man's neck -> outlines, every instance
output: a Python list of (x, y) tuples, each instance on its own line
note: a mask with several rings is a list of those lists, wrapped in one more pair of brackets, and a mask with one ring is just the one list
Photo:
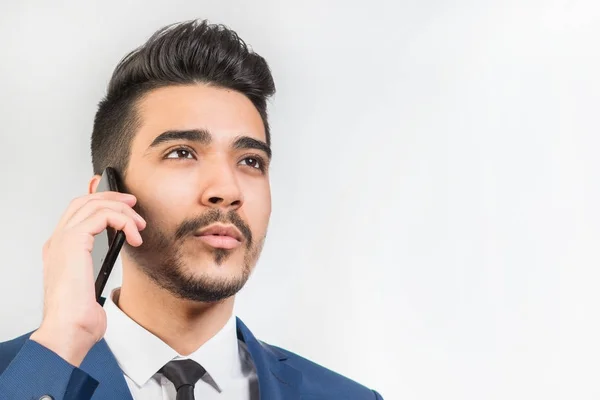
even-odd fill
[(130, 268), (123, 268), (123, 283), (120, 289), (116, 291), (114, 301), (120, 309), (138, 324), (162, 340), (181, 355), (189, 355), (218, 333), (225, 325), (233, 314), (234, 296), (219, 303), (206, 304), (178, 298), (165, 289), (159, 287), (138, 269), (130, 265)]

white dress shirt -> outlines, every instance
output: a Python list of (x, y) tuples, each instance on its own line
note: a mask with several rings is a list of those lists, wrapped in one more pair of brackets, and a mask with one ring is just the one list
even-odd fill
[(216, 335), (187, 357), (183, 357), (156, 336), (139, 325), (122, 311), (114, 302), (113, 297), (119, 289), (112, 290), (104, 305), (107, 317), (107, 329), (104, 338), (115, 357), (123, 373), (134, 400), (176, 400), (176, 391), (174, 385), (165, 377), (157, 371), (171, 360), (189, 358), (199, 363), (207, 372), (195, 385), (194, 393), (197, 400), (219, 399), (224, 400), (258, 400), (258, 382), (255, 368), (245, 344), (237, 338), (236, 320), (234, 315)]

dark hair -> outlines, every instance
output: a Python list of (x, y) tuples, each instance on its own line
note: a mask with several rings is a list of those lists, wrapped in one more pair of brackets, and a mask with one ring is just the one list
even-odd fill
[(222, 25), (210, 24), (206, 21), (191, 20), (166, 26), (154, 33), (145, 44), (125, 56), (116, 67), (109, 83), (106, 97), (98, 104), (91, 140), (92, 165), (95, 174), (101, 174), (107, 166), (112, 166), (124, 176), (129, 162), (131, 142), (141, 122), (135, 106), (143, 96), (152, 90), (162, 87), (176, 85), (206, 84), (238, 91), (248, 97), (261, 115), (265, 129), (267, 142), (270, 146), (270, 132), (267, 117), (267, 99), (275, 93), (275, 85), (268, 65), (264, 58), (250, 50), (244, 41), (233, 31)]

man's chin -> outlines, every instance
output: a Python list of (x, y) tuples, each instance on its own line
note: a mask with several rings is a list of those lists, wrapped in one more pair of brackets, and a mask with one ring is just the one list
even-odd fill
[(250, 275), (250, 270), (241, 263), (229, 260), (220, 264), (210, 259), (201, 261), (185, 262), (176, 269), (168, 272), (161, 278), (161, 285), (180, 298), (205, 302), (214, 302), (223, 300), (237, 294), (245, 285)]
[(191, 277), (196, 277), (220, 279), (232, 279), (244, 275), (246, 267), (239, 261), (234, 259), (233, 257), (226, 260), (215, 260), (213, 256), (200, 261), (196, 259), (192, 261), (184, 263), (183, 272), (187, 274)]
[(199, 277), (195, 276), (189, 277), (183, 277), (171, 282), (168, 288), (172, 293), (178, 297), (189, 300), (204, 302), (216, 302), (224, 300), (237, 294), (245, 285), (247, 281), (247, 277), (239, 274), (228, 276), (221, 275), (217, 276), (213, 274), (204, 274)]

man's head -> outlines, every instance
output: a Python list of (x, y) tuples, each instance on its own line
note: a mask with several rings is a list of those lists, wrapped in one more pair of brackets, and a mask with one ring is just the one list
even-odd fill
[(262, 57), (250, 51), (236, 34), (222, 26), (193, 21), (168, 26), (155, 33), (148, 42), (125, 57), (117, 67), (111, 79), (106, 97), (100, 102), (92, 136), (92, 161), (95, 175), (99, 176), (108, 165), (118, 170), (124, 188), (139, 199), (135, 209), (147, 220), (147, 227), (142, 233), (143, 245), (137, 248), (126, 246), (123, 254), (160, 286), (183, 298), (204, 301), (217, 301), (234, 295), (245, 283), (259, 256), (266, 233), (271, 209), (270, 188), (268, 172), (270, 157), (270, 136), (265, 102), (276, 91), (268, 65)]

